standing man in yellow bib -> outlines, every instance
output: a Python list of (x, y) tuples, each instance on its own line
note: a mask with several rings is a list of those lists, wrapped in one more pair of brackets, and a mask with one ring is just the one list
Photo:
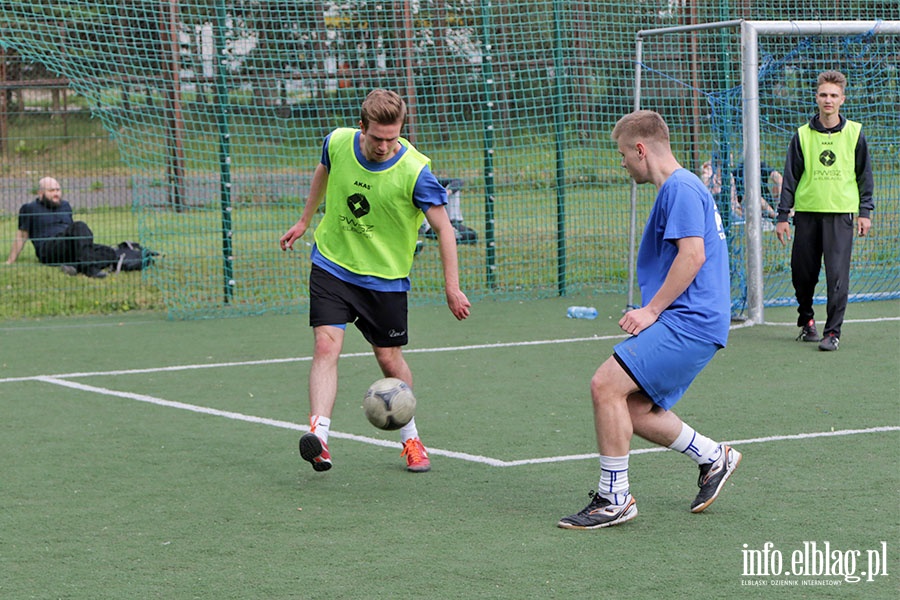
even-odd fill
[[(792, 237), (789, 219), (792, 209), (795, 232), (791, 258), (792, 280), (798, 304), (798, 325), (801, 329), (798, 340), (818, 343), (821, 351), (834, 351), (838, 349), (848, 298), (849, 276), (854, 232), (866, 237), (871, 227), (871, 214), (874, 209), (872, 164), (861, 124), (847, 119), (838, 113), (845, 99), (846, 77), (840, 72), (831, 70), (820, 73), (817, 80), (816, 102), (819, 113), (797, 130), (790, 143), (786, 160), (776, 226), (776, 236), (783, 246)], [(826, 276), (827, 294), (826, 319), (823, 335), (819, 338), (814, 318), (813, 299), (823, 258)], [(858, 212), (858, 217), (854, 228), (854, 216)]]
[[(288, 250), (307, 231), (320, 204), (327, 199), (324, 216), (315, 231), (311, 256), (309, 321), (314, 333), (314, 349), (309, 378), (310, 431), (299, 439), (300, 456), (311, 464), (315, 471), (327, 471), (333, 466), (327, 443), (337, 391), (338, 364), (347, 323), (354, 323), (371, 346), (384, 377), (397, 377), (413, 387), (412, 373), (400, 349), (408, 343), (407, 318), (407, 294), (419, 227), (425, 217), (437, 235), (447, 303), (452, 314), (459, 320), (469, 317), (470, 303), (459, 284), (456, 237), (446, 209), (447, 193), (430, 170), (430, 159), (416, 150), (401, 134), (407, 111), (405, 102), (393, 91), (378, 89), (370, 92), (362, 104), (359, 128), (338, 128), (325, 137), (321, 160), (315, 170), (301, 219), (280, 238), (281, 250)], [(400, 430), (408, 471), (425, 473), (431, 466), (414, 419)]]

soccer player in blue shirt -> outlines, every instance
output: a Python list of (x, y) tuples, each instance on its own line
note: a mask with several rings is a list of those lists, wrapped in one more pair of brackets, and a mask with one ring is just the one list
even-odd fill
[(558, 521), (558, 527), (573, 529), (595, 529), (619, 524), (637, 517), (636, 501), (631, 493), (628, 471), (630, 444), (633, 434), (688, 456), (700, 466), (699, 492), (689, 508), (697, 514), (712, 504), (739, 463), (742, 454), (727, 445), (716, 442), (694, 430), (671, 411), (697, 375), (727, 341), (730, 322), (730, 286), (727, 248), (721, 219), (711, 194), (698, 177), (681, 166), (671, 151), (668, 128), (662, 117), (654, 111), (640, 110), (620, 118), (612, 133), (624, 166), (637, 184), (652, 183), (659, 189), (644, 230), (637, 259), (637, 275), (643, 306), (625, 313), (618, 325), (632, 336), (615, 346), (613, 355), (598, 368), (590, 382), (600, 461), (600, 477), (597, 491), (586, 509)]

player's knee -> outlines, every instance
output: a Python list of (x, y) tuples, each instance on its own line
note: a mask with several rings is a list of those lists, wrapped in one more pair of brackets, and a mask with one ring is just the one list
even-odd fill
[(630, 377), (619, 364), (616, 359), (611, 357), (598, 368), (591, 379), (590, 385), (591, 395), (595, 406), (600, 406), (614, 402), (624, 402), (635, 389), (636, 385)]
[(342, 338), (338, 338), (327, 334), (318, 334), (315, 336), (314, 349), (314, 356), (322, 358), (330, 357), (336, 359), (340, 354), (342, 347)]
[(609, 402), (615, 395), (614, 390), (608, 377), (603, 371), (602, 367), (594, 373), (590, 383), (590, 388), (592, 400), (595, 406), (601, 406)]

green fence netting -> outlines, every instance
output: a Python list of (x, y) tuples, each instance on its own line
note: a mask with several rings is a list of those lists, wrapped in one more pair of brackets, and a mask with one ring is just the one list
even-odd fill
[[(277, 239), (299, 216), (324, 135), (337, 126), (356, 126), (360, 101), (375, 86), (401, 92), (411, 108), (404, 134), (432, 159), (435, 174), (451, 183), (451, 214), (462, 233), (459, 249), (462, 287), (471, 298), (536, 298), (579, 293), (627, 291), (630, 183), (608, 134), (614, 122), (634, 106), (634, 35), (640, 30), (733, 19), (898, 19), (897, 3), (866, 0), (839, 6), (832, 1), (569, 2), (560, 0), (347, 2), (206, 0), (78, 1), (0, 3), (0, 127), (3, 161), (0, 171), (0, 244), (6, 249), (15, 236), (17, 206), (34, 197), (40, 176), (56, 176), (78, 217), (90, 223), (100, 244), (133, 239), (161, 254), (152, 268), (99, 281), (68, 277), (38, 264), (32, 253), (0, 272), (4, 317), (156, 307), (181, 318), (305, 310), (308, 251), (281, 253)], [(897, 35), (853, 38), (760, 40), (765, 63), (764, 160), (780, 168), (791, 132), (812, 113), (814, 73), (821, 68), (844, 68), (851, 80), (844, 112), (862, 122), (876, 158), (877, 210), (872, 236), (857, 248), (852, 292), (857, 299), (900, 296), (897, 241), (900, 222)], [(732, 184), (727, 165), (740, 159), (740, 40), (732, 30), (674, 35), (649, 49), (645, 62), (651, 77), (641, 105), (663, 112), (672, 125), (676, 154), (699, 175), (706, 160), (723, 178), (720, 207), (728, 209)], [(426, 234), (414, 264), (412, 302), (443, 302), (437, 245)], [(785, 254), (766, 237), (766, 303), (788, 302)], [(742, 314), (742, 238), (739, 218), (733, 218), (734, 314)], [(642, 207), (652, 202), (652, 190), (641, 189)]]

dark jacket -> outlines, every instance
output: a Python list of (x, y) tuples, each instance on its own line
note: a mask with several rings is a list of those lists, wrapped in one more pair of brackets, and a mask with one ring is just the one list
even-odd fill
[[(788, 222), (789, 214), (794, 205), (794, 194), (805, 168), (805, 164), (799, 137), (799, 133), (795, 132), (789, 146), (783, 174), (783, 184), (777, 212), (777, 222)], [(860, 199), (859, 210), (859, 217), (870, 218), (874, 207), (874, 182), (871, 161), (865, 137), (861, 130), (855, 150), (855, 170)], [(829, 129), (822, 125), (817, 114), (810, 120), (809, 125), (814, 131), (827, 134), (842, 130), (846, 123), (846, 118), (841, 115), (840, 122), (836, 127)]]

